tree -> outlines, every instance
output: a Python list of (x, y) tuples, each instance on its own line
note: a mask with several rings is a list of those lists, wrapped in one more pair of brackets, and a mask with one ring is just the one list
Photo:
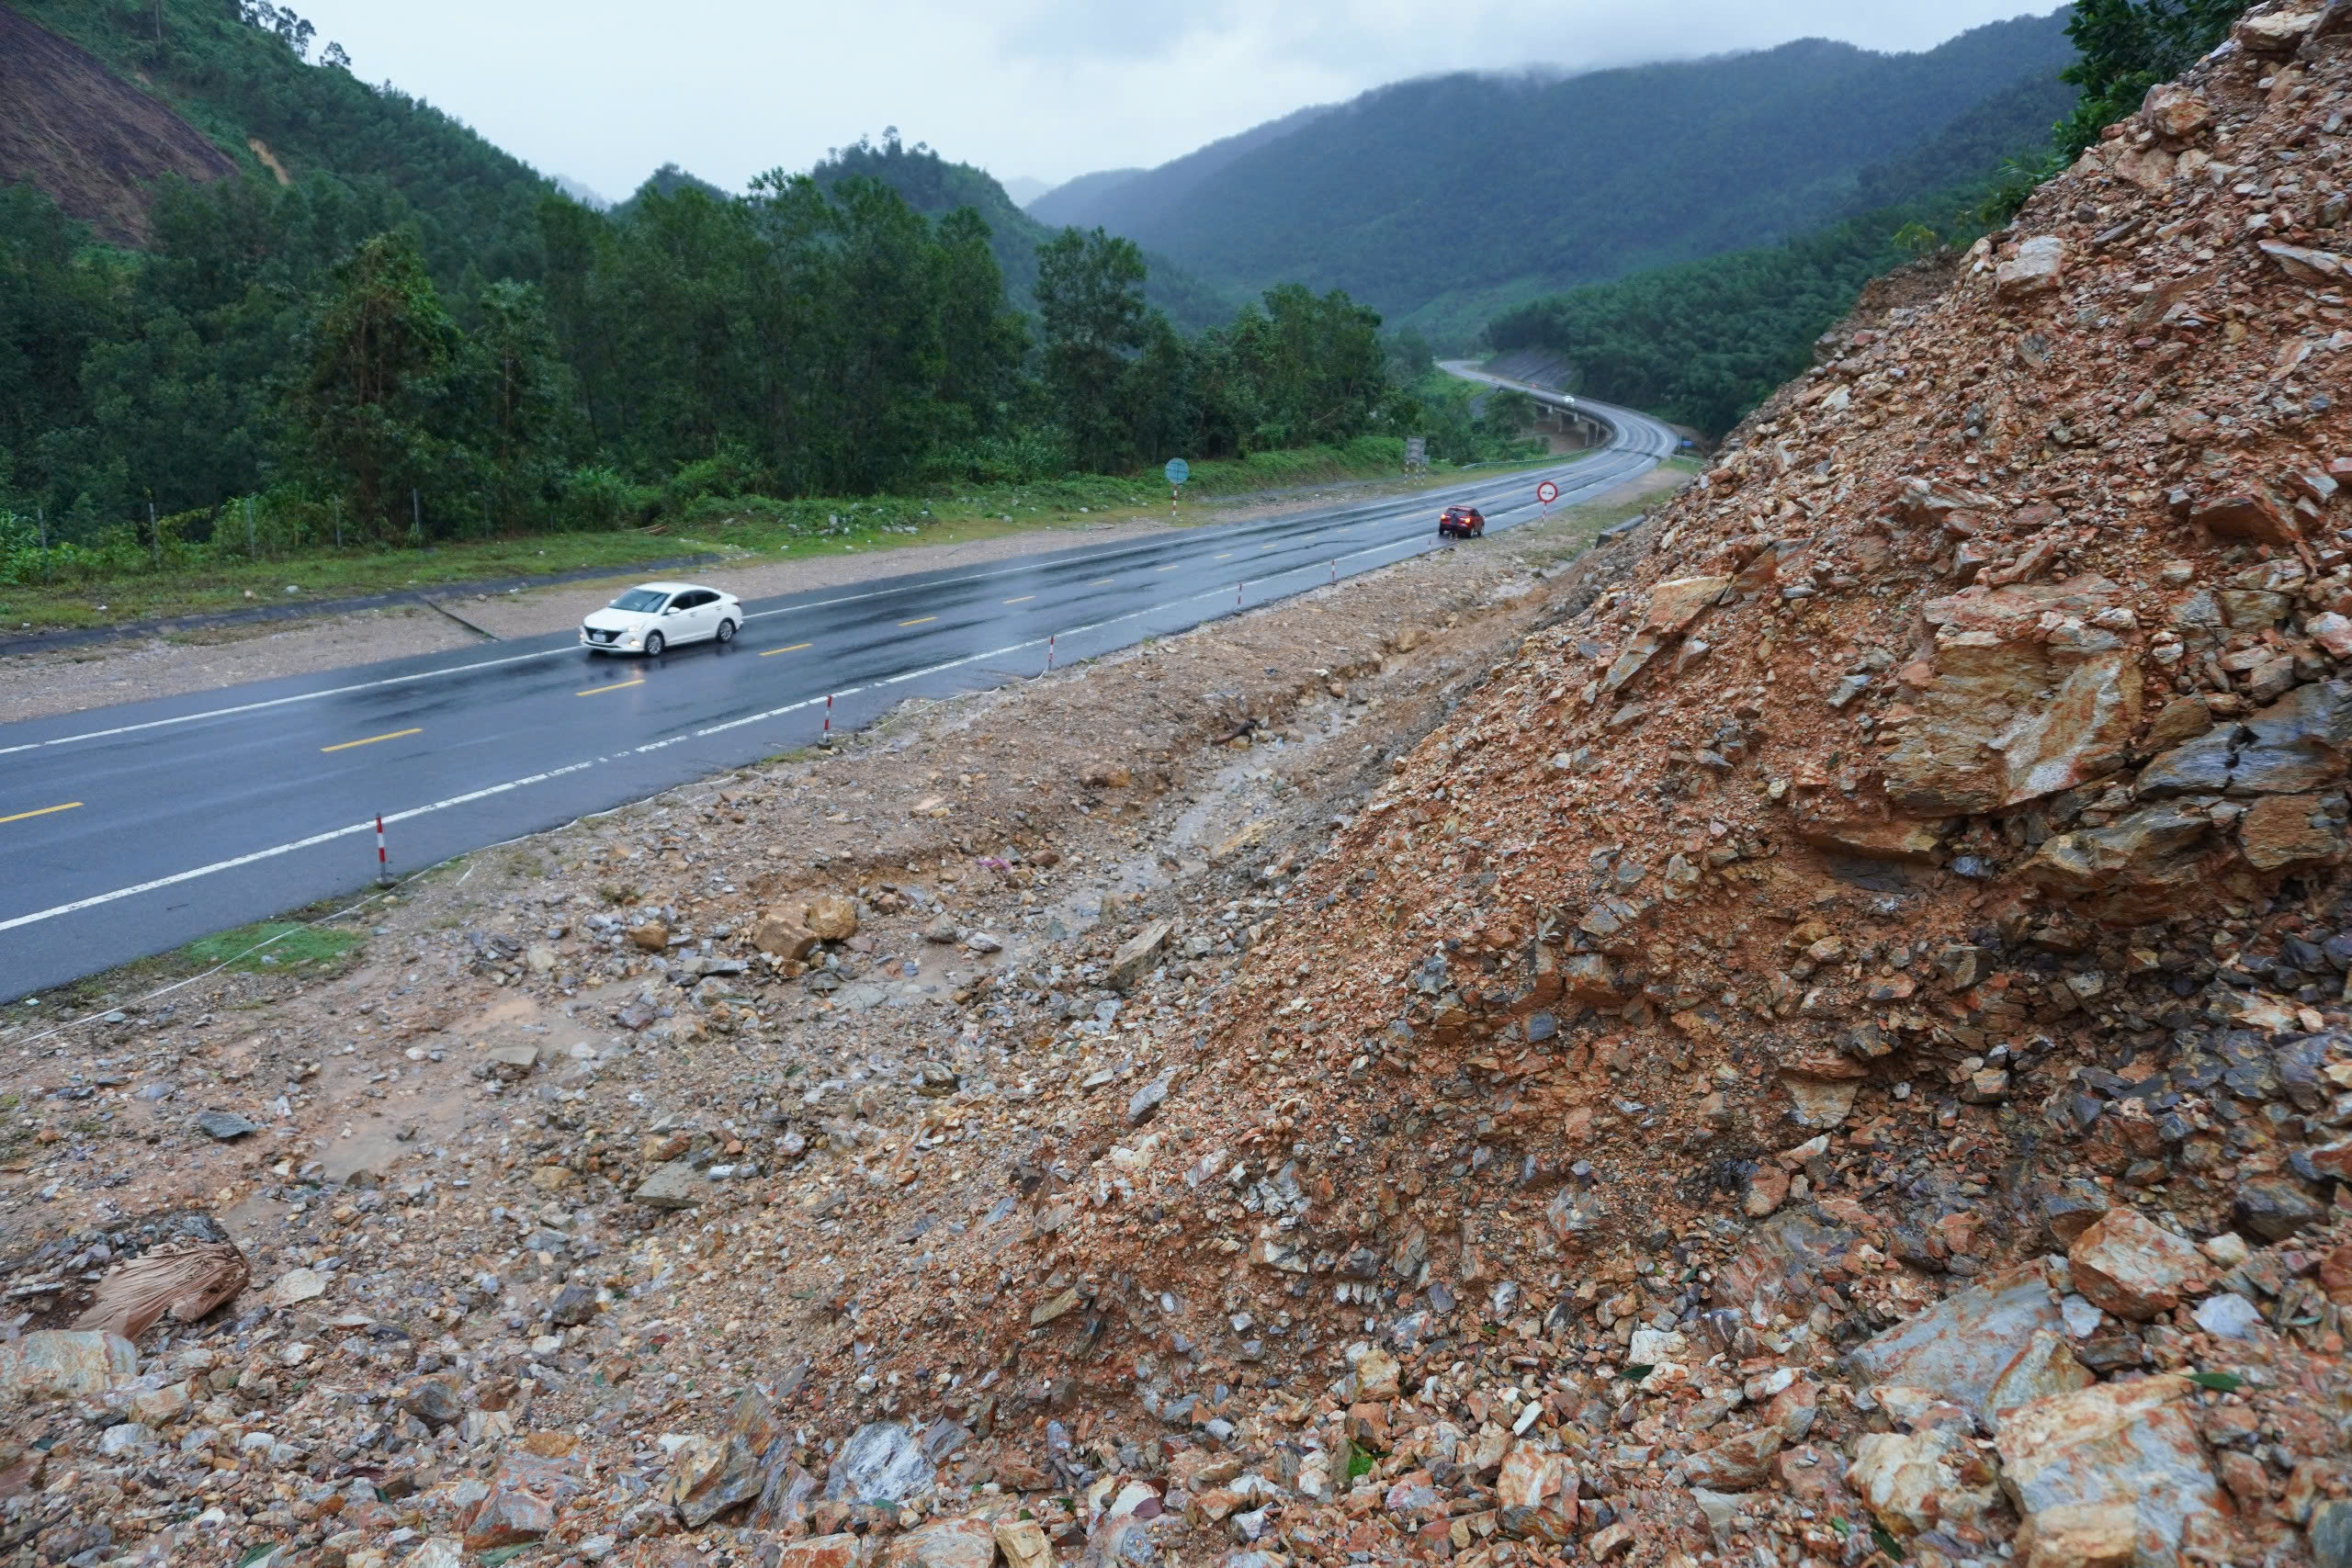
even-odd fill
[(1130, 439), (1120, 417), (1118, 392), (1127, 363), (1144, 348), (1151, 334), (1150, 318), (1142, 289), (1147, 270), (1138, 246), (1098, 229), (1088, 234), (1069, 228), (1040, 250), (1035, 294), (1042, 332), (1046, 393), (1081, 468), (1106, 472), (1128, 461)]
[(294, 457), (328, 488), (343, 491), (359, 519), (390, 519), (403, 490), (428, 478), (437, 454), (429, 419), (460, 345), (459, 331), (441, 303), (413, 232), (397, 231), (372, 238), (338, 268), (309, 334), (308, 366), (295, 394), (293, 414), (300, 443)]
[(1028, 348), (1027, 322), (1007, 302), (1002, 271), (992, 249), (990, 229), (978, 213), (970, 208), (957, 208), (937, 224), (930, 293), (936, 305), (941, 369), (935, 398), (942, 416), (956, 428), (941, 432), (944, 440), (992, 434), (1011, 420), (1020, 389), (1022, 365)]
[(464, 344), (458, 378), (456, 436), (484, 493), (492, 523), (503, 527), (531, 522), (555, 493), (566, 462), (575, 452), (579, 423), (571, 374), (557, 354), (544, 296), (536, 287), (504, 278), (487, 287), (477, 304), (478, 325)]
[(2179, 74), (2227, 36), (2231, 25), (2246, 6), (2246, 0), (2075, 0), (2065, 29), (2079, 56), (2063, 73), (2063, 79), (2082, 88), (2084, 96), (2073, 114), (2057, 128), (2058, 152), (2068, 161), (2098, 140), (2103, 128), (2134, 111), (2150, 87)]

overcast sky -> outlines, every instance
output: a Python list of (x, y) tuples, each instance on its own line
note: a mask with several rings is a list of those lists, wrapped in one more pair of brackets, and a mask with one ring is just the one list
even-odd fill
[(806, 169), (831, 148), (895, 125), (905, 137), (1000, 175), (1058, 181), (1100, 168), (1155, 164), (1305, 105), (1338, 101), (1384, 83), (1453, 69), (1581, 68), (1770, 46), (1818, 35), (1888, 51), (1923, 49), (1983, 22), (2053, 9), (2016, 0), (298, 0), (324, 42), (342, 41), (364, 80), (390, 81), (449, 111), (547, 173), (571, 175), (617, 199), (665, 161), (734, 190), (766, 168)]

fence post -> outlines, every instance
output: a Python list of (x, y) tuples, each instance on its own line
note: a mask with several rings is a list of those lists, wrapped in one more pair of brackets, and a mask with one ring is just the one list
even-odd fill
[(153, 562), (156, 570), (160, 571), (162, 566), (160, 535), (154, 504), (151, 500), (147, 504)]
[(335, 547), (339, 552), (343, 547), (343, 536), (341, 525), (341, 499), (338, 495), (334, 502), (334, 521)]
[(412, 491), (413, 526), (413, 542), (421, 548), (424, 543), (424, 536), (421, 525), (421, 504), (417, 489), (413, 486)]
[(45, 506), (37, 506), (37, 519), (42, 560), (43, 581), (47, 583), (51, 577), (50, 547), (45, 517)]
[(257, 548), (254, 504), (253, 497), (244, 498), (243, 507), (247, 527), (249, 559), (257, 559)]

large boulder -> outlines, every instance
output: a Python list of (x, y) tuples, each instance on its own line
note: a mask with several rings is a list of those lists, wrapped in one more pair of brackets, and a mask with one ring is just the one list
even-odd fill
[(801, 910), (780, 906), (771, 909), (762, 916), (753, 930), (752, 942), (757, 950), (773, 957), (792, 961), (804, 960), (819, 944), (820, 940), (803, 919)]
[(1655, 586), (1642, 623), (1600, 682), (1602, 691), (1612, 694), (1624, 686), (1644, 670), (1666, 646), (1680, 636), (1733, 582), (1727, 576), (1710, 576), (1665, 581)]
[(2139, 1534), (2136, 1510), (2129, 1505), (2106, 1505), (2053, 1506), (2036, 1515), (2020, 1529), (2013, 1543), (2015, 1568), (2134, 1568)]
[(2134, 787), (2143, 798), (2177, 795), (2226, 794), (2239, 797), (2313, 793), (2345, 778), (2346, 756), (2352, 753), (2352, 682), (2334, 681), (2301, 685), (2248, 717), (2214, 724), (2202, 734), (2155, 757), (2143, 771)]
[(2003, 1486), (2028, 1527), (2037, 1531), (2084, 1528), (2086, 1516), (2067, 1511), (2043, 1526), (2042, 1517), (2059, 1510), (2124, 1506), (2132, 1508), (2136, 1528), (2136, 1562), (2173, 1563), (2185, 1545), (2212, 1541), (2224, 1525), (2225, 1503), (2185, 1403), (2193, 1387), (2183, 1376), (2163, 1375), (2131, 1382), (2104, 1383), (2035, 1402), (2009, 1414), (1996, 1438)]
[[(1930, 682), (1912, 699), (1913, 716), (1897, 724), (1898, 740), (1883, 760), (1888, 799), (1915, 817), (1981, 814), (2036, 799), (2114, 773), (2123, 767), (2143, 710), (2139, 664), (2115, 634), (2092, 622), (2121, 601), (2115, 583), (2089, 574), (2059, 584), (1976, 588), (1930, 603), (1923, 613), (1937, 633)], [(2044, 630), (2043, 620), (2061, 617), (2059, 633)]]
[(859, 929), (859, 920), (854, 900), (843, 895), (829, 894), (814, 899), (808, 907), (807, 928), (822, 942), (842, 942), (856, 935)]
[(2330, 794), (2270, 795), (2256, 801), (2245, 813), (2239, 825), (2240, 850), (2249, 863), (2261, 872), (2341, 859), (2347, 848), (2346, 795), (2338, 792)]
[(936, 1472), (914, 1432), (897, 1423), (873, 1423), (858, 1429), (837, 1455), (828, 1473), (825, 1495), (829, 1499), (872, 1503), (898, 1503), (929, 1489)]
[(995, 1529), (988, 1519), (972, 1517), (932, 1522), (892, 1541), (885, 1560), (888, 1568), (990, 1568), (998, 1553)]
[(2209, 814), (2192, 804), (2162, 801), (2100, 827), (2052, 836), (2016, 874), (2020, 882), (2052, 895), (2052, 901), (2109, 924), (2133, 924), (2172, 914), (2199, 889), (2212, 886), (2217, 873), (2216, 840)]
[(1997, 1407), (1995, 1393), (2007, 1382), (2014, 1390), (2034, 1387), (2029, 1359), (2049, 1360), (2044, 1338), (2064, 1335), (2064, 1319), (2038, 1266), (2007, 1272), (1945, 1298), (1939, 1304), (1859, 1346), (1847, 1359), (1847, 1372), (1857, 1383), (1912, 1387), (1938, 1400), (1959, 1404), (1989, 1426)]
[(1125, 994), (1151, 972), (1174, 930), (1170, 921), (1160, 919), (1150, 922), (1114, 952), (1104, 983), (1111, 988)]
[(1995, 1505), (1998, 1495), (1995, 1471), (1966, 1432), (1951, 1426), (1940, 1426), (1907, 1434), (1871, 1433), (1860, 1438), (1847, 1480), (1888, 1529), (1905, 1537), (1951, 1524), (1973, 1525)]
[(2068, 1258), (2075, 1289), (2097, 1306), (2125, 1319), (2146, 1320), (2171, 1310), (2209, 1269), (2194, 1243), (2160, 1228), (2132, 1207), (2118, 1207), (2109, 1211), (2078, 1236), (2069, 1249)]
[(503, 1456), (487, 1483), (487, 1491), (459, 1517), (464, 1549), (470, 1552), (482, 1552), (535, 1542), (552, 1530), (561, 1509), (582, 1489), (578, 1465), (569, 1459), (536, 1456), (513, 1449)]
[(0, 1342), (0, 1394), (25, 1396), (65, 1396), (100, 1393), (137, 1376), (137, 1352), (130, 1342), (117, 1333), (102, 1330), (40, 1330), (11, 1342)]
[(693, 1436), (673, 1456), (670, 1495), (688, 1529), (699, 1529), (722, 1513), (760, 1497), (770, 1478), (763, 1461), (783, 1433), (775, 1422), (772, 1404), (753, 1390), (739, 1397), (729, 1431), (721, 1439)]
[(1996, 290), (2003, 299), (2023, 299), (2056, 290), (2061, 281), (2067, 263), (2067, 243), (2061, 238), (2051, 234), (2029, 238), (2018, 243), (2014, 259), (1999, 264), (1996, 272)]
[[(2141, 666), (2118, 637), (2092, 621), (2121, 602), (2120, 590), (2101, 576), (2078, 576), (2063, 583), (1971, 589), (1929, 603), (1923, 614), (1937, 631), (1932, 679), (1912, 700), (1912, 717), (1898, 723), (1898, 739), (1884, 758), (1886, 798), (1914, 817), (1987, 812), (2052, 795), (2121, 770), (2141, 717)], [(2043, 629), (2048, 616), (2062, 618), (2058, 633)]]

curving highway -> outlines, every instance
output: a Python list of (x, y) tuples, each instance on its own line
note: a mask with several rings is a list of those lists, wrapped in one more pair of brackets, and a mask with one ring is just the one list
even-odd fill
[(383, 815), (398, 874), (815, 741), (825, 723), (854, 728), (910, 696), (939, 697), (1033, 676), (1045, 667), (1049, 637), (1062, 664), (1201, 624), (1441, 547), (1433, 519), (1445, 503), (1477, 504), (1497, 532), (1538, 516), (1534, 486), (1550, 477), (1567, 504), (1642, 475), (1677, 449), (1674, 433), (1643, 415), (1586, 401), (1577, 405), (1612, 427), (1611, 443), (1576, 463), (1318, 512), (1028, 557), (984, 568), (913, 574), (745, 604), (746, 623), (732, 646), (692, 645), (644, 661), (588, 656), (569, 633), (0, 726), (0, 999), (14, 999), (232, 927), (363, 887), (376, 874), (375, 815)]

